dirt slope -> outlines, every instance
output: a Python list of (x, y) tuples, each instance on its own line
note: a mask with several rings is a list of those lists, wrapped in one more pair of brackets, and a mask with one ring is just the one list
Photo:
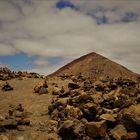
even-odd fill
[[(42, 114), (47, 114), (48, 105), (49, 105), (52, 99), (52, 95), (51, 94), (47, 94), (40, 96), (36, 95), (33, 90), (35, 85), (38, 83), (43, 82), (43, 79), (38, 79), (32, 78), (30, 79), (26, 79), (22, 80), (14, 79), (8, 81), (8, 82), (14, 89), (13, 91), (9, 91), (5, 92), (0, 90), (0, 117), (4, 117), (8, 114), (9, 108), (10, 110), (9, 106), (18, 106), (18, 104), (22, 104), (22, 105), (24, 108), (25, 112), (28, 112), (30, 121), (32, 126), (29, 127), (23, 126), (25, 130), (23, 131), (15, 131), (17, 130), (12, 131), (8, 131), (6, 134), (10, 139), (11, 140), (15, 140), (19, 138), (21, 136), (25, 138), (25, 140), (30, 139), (34, 137), (38, 138), (40, 137), (40, 140), (43, 139), (43, 133), (41, 137), (40, 134), (40, 130), (36, 131), (41, 127), (42, 122), (44, 125), (46, 121), (47, 123), (48, 117), (48, 116)], [(6, 82), (4, 81), (0, 81), (0, 85), (2, 85)], [(46, 138), (47, 140), (47, 136), (45, 135)]]

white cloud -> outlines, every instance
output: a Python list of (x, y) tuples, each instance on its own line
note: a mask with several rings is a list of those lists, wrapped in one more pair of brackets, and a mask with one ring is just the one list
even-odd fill
[[(82, 12), (86, 14), (87, 13), (91, 14), (92, 16), (93, 12), (97, 17), (101, 17), (102, 15), (106, 15), (106, 17), (110, 19), (109, 20), (112, 24), (112, 22), (120, 20), (127, 12), (131, 12), (138, 13), (139, 15), (140, 11), (140, 2), (137, 0), (116, 0), (118, 1), (114, 0), (100, 0), (102, 1), (97, 0), (91, 1), (93, 0), (85, 0), (87, 1), (83, 0), (79, 1), (80, 0), (69, 0), (73, 3), (77, 6), (78, 6), (81, 11)], [(139, 20), (140, 20), (139, 16), (138, 19)]]
[(45, 68), (44, 67), (46, 68), (48, 65), (49, 67), (49, 60), (48, 62), (47, 58), (41, 57), (34, 61), (34, 62), (37, 66), (43, 68), (41, 67)]
[(17, 50), (9, 45), (4, 44), (0, 43), (0, 56), (12, 55), (16, 54)]
[(2, 0), (0, 2), (0, 21), (12, 21), (16, 20), (20, 18), (20, 14), (16, 7), (15, 7), (10, 3), (8, 1)]
[[(55, 8), (56, 0), (48, 1), (34, 1), (32, 5), (23, 4), (19, 4), (22, 10), (24, 16), (19, 16), (18, 12), (14, 12), (15, 7), (10, 7), (11, 5), (3, 2), (9, 9), (13, 10), (12, 15), (9, 15), (14, 19), (18, 19), (17, 17), (23, 17), (14, 22), (6, 22), (12, 19), (8, 19), (7, 15), (7, 21), (0, 15), (0, 19), (5, 23), (0, 30), (0, 40), (4, 42), (8, 42), (14, 46), (6, 46), (2, 43), (0, 43), (0, 56), (8, 55), (12, 55), (18, 52), (23, 52), (29, 55), (34, 56), (32, 55), (39, 56), (37, 60), (33, 62), (39, 66), (49, 66), (47, 71), (49, 72), (61, 66), (71, 60), (77, 57), (92, 51), (103, 54), (105, 56), (126, 66), (134, 71), (139, 72), (139, 65), (140, 55), (138, 55), (140, 52), (140, 41), (139, 37), (140, 35), (139, 20), (135, 22), (125, 23), (118, 23), (102, 25), (99, 26), (96, 22), (91, 16), (88, 16), (84, 13), (93, 11), (99, 6), (105, 7), (105, 13), (108, 18), (112, 21), (119, 19), (127, 11), (133, 11), (139, 14), (138, 12), (140, 3), (137, 1), (133, 2), (119, 1), (109, 1), (103, 2), (87, 0), (88, 1), (83, 1), (73, 0), (74, 3), (79, 6), (81, 11), (75, 11), (69, 8), (67, 8), (60, 10)], [(65, 63), (64, 62), (54, 66), (50, 65), (48, 58), (53, 57), (59, 57), (59, 56), (63, 57), (64, 61), (66, 59)], [(97, 16), (102, 16), (104, 13), (100, 12)], [(37, 68), (33, 70), (42, 71), (41, 68)], [(6, 14), (8, 15), (9, 10)], [(114, 8), (114, 10), (110, 11)]]

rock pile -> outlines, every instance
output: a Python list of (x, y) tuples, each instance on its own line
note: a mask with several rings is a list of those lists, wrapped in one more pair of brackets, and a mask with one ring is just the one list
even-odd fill
[(29, 117), (30, 113), (29, 112), (25, 112), (23, 107), (22, 104), (20, 104), (17, 106), (10, 105), (9, 108), (7, 115), (4, 118), (4, 116), (2, 117), (1, 115), (0, 124), (0, 132), (6, 132), (10, 130), (14, 130), (23, 131), (24, 129), (23, 125), (24, 126), (30, 126), (30, 121)]
[(44, 80), (44, 83), (40, 83), (35, 86), (34, 88), (34, 92), (40, 94), (47, 94), (48, 92), (48, 85), (47, 80)]
[(1, 90), (4, 91), (9, 91), (13, 90), (13, 87), (7, 82), (6, 82), (2, 85)]
[[(140, 138), (140, 91), (139, 82), (128, 79), (124, 79), (120, 78), (116, 79), (110, 79), (109, 77), (100, 79), (100, 80), (93, 83), (88, 79), (85, 78), (80, 75), (80, 77), (77, 77), (77, 80), (73, 80), (73, 76), (70, 80), (74, 82), (68, 82), (67, 87), (63, 88), (63, 92), (58, 91), (58, 93), (53, 94), (55, 97), (52, 102), (48, 108), (48, 114), (50, 115), (50, 119), (57, 122), (56, 128), (54, 129), (63, 140), (91, 140), (93, 139), (98, 140), (102, 139), (107, 140), (113, 140), (111, 139), (120, 140), (124, 139), (127, 140), (134, 140)], [(66, 88), (69, 90), (65, 91)]]
[(0, 80), (7, 81), (5, 80), (10, 80), (16, 78), (18, 78), (22, 80), (24, 78), (45, 78), (43, 76), (33, 72), (27, 73), (29, 72), (25, 72), (19, 71), (18, 72), (12, 71), (6, 67), (2, 67), (4, 68), (0, 68)]

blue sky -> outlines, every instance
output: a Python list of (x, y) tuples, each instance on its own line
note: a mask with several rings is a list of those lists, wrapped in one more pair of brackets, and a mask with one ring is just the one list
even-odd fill
[(140, 73), (140, 68), (139, 64), (140, 56), (140, 38), (139, 40), (140, 32), (140, 2), (137, 0), (120, 0), (116, 1), (108, 0), (101, 1), (81, 0), (83, 1), (75, 0), (40, 0), (36, 1), (32, 0), (6, 0), (1, 0), (0, 3), (0, 66), (7, 66), (13, 70), (24, 70), (33, 71), (41, 73), (46, 74), (50, 73), (56, 70), (65, 64), (78, 57), (93, 51), (103, 55), (106, 57), (123, 65), (135, 72)]

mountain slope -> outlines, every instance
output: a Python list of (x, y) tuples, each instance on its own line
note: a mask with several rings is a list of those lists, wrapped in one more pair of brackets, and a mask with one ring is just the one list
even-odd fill
[(116, 78), (120, 77), (125, 78), (135, 78), (139, 75), (137, 74), (136, 74), (124, 67), (102, 56), (93, 52), (79, 58), (64, 66), (55, 72), (48, 76), (55, 77), (53, 76), (68, 75), (78, 75), (80, 72), (83, 76), (90, 77), (92, 79), (97, 79), (101, 77), (104, 77), (109, 76), (111, 78)]

